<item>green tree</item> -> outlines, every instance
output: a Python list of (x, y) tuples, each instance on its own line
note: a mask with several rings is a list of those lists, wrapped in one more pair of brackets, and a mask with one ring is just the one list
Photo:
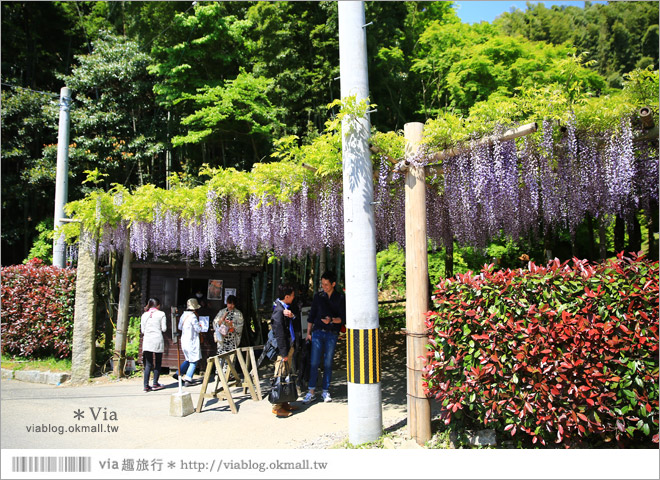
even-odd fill
[(53, 215), (54, 177), (54, 165), (42, 166), (39, 177), (33, 179), (30, 174), (39, 163), (44, 146), (57, 141), (50, 130), (51, 123), (46, 111), (56, 108), (60, 89), (63, 85), (56, 77), (56, 73), (66, 73), (70, 69), (74, 54), (84, 47), (84, 39), (74, 32), (75, 24), (58, 2), (1, 2), (1, 60), (2, 82), (1, 114), (2, 164), (0, 177), (2, 194), (2, 265), (18, 264), (25, 258), (31, 246), (36, 226), (45, 218)]
[(425, 120), (418, 108), (426, 99), (426, 82), (411, 67), (420, 47), (419, 38), (432, 21), (442, 25), (460, 23), (451, 2), (412, 2), (366, 2), (366, 15), (368, 22), (374, 21), (367, 29), (367, 39), (370, 82), (370, 98), (378, 107), (378, 113), (372, 116), (372, 122), (381, 131), (402, 129), (405, 123), (418, 119)]
[[(74, 185), (82, 186), (85, 170), (99, 169), (106, 174), (106, 189), (112, 183), (128, 184), (163, 183), (165, 178), (164, 171), (163, 144), (158, 138), (159, 133), (158, 125), (165, 122), (163, 112), (155, 108), (152, 90), (153, 79), (147, 72), (147, 66), (151, 61), (150, 56), (140, 51), (136, 43), (106, 32), (93, 42), (93, 53), (77, 56), (78, 65), (73, 69), (71, 75), (61, 76), (62, 81), (73, 90), (74, 101), (71, 111), (70, 179)], [(54, 165), (55, 148), (44, 151), (43, 165)], [(68, 188), (70, 192), (76, 195), (77, 189)], [(87, 192), (87, 187), (81, 186), (81, 193)], [(38, 177), (38, 171), (34, 170), (31, 176)]]
[(429, 113), (436, 113), (441, 109), (456, 109), (465, 114), (475, 103), (488, 99), (490, 95), (513, 96), (520, 88), (528, 88), (555, 83), (570, 83), (574, 89), (595, 94), (605, 87), (603, 79), (596, 73), (583, 66), (582, 62), (566, 61), (567, 57), (575, 54), (575, 50), (567, 45), (552, 46), (542, 42), (532, 42), (519, 37), (499, 35), (492, 25), (482, 23), (478, 25), (452, 24), (442, 25), (434, 21), (425, 31), (420, 38), (421, 49), (412, 68), (422, 76), (426, 84), (431, 86), (430, 102), (422, 106)]
[[(19, 88), (2, 90), (1, 110), (2, 162), (2, 265), (8, 265), (18, 263), (24, 259), (31, 245), (36, 225), (44, 218), (53, 215), (55, 170), (55, 164), (45, 165), (39, 161), (45, 143), (57, 140), (48, 133), (49, 121), (45, 111), (47, 107), (57, 108), (57, 96)], [(34, 171), (39, 171), (38, 177), (31, 176)]]
[(339, 84), (334, 79), (339, 73), (337, 6), (335, 2), (255, 2), (248, 10), (246, 17), (252, 27), (246, 32), (246, 43), (254, 75), (274, 79), (272, 91), (279, 104), (285, 111), (286, 133), (301, 136), (310, 130), (321, 131), (328, 115), (325, 105), (340, 97)]
[[(271, 88), (274, 81), (263, 77), (256, 77), (243, 71), (235, 79), (227, 80), (223, 86), (200, 88), (198, 94), (187, 97), (194, 101), (196, 111), (182, 120), (182, 125), (189, 126), (191, 130), (184, 136), (176, 136), (171, 140), (174, 146), (190, 143), (209, 142), (213, 139), (225, 141), (242, 137), (247, 145), (251, 146), (254, 154), (253, 162), (259, 161), (260, 155), (257, 143), (266, 143), (268, 149), (260, 153), (267, 154), (272, 144), (274, 134), (283, 133), (283, 124), (278, 120), (283, 109), (276, 107), (269, 99), (267, 93)], [(227, 167), (227, 163), (223, 156), (223, 166)], [(240, 165), (244, 168), (250, 165)]]
[(554, 6), (548, 10), (543, 3), (532, 4), (528, 2), (526, 10), (515, 10), (503, 13), (492, 23), (505, 35), (520, 35), (531, 40), (547, 42), (556, 45), (567, 43), (574, 46), (578, 54), (585, 54), (585, 59), (595, 61), (593, 68), (608, 79), (610, 86), (621, 88), (623, 74), (631, 71), (636, 67), (644, 68), (649, 65), (658, 68), (658, 28), (659, 18), (657, 2), (647, 1), (635, 2), (634, 1), (610, 2), (605, 5), (585, 2), (585, 9), (572, 6)]

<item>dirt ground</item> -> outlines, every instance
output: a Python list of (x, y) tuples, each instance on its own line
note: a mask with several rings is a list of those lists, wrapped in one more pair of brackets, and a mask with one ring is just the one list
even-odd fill
[[(331, 392), (334, 401), (330, 403), (315, 402), (306, 406), (299, 403), (300, 411), (285, 419), (275, 417), (266, 398), (271, 365), (259, 369), (263, 400), (254, 401), (240, 389), (232, 390), (239, 413), (232, 413), (226, 400), (206, 399), (201, 412), (182, 417), (169, 416), (172, 394), (178, 392), (178, 384), (167, 374), (160, 379), (168, 387), (160, 391), (143, 393), (141, 377), (113, 381), (108, 377), (98, 378), (84, 386), (35, 384), (3, 379), (1, 384), (2, 448), (133, 448), (216, 448), (227, 449), (284, 448), (289, 449), (328, 448), (348, 439), (348, 402), (347, 395), (345, 341), (340, 340), (337, 347)], [(405, 335), (383, 331), (381, 353), (381, 382), (383, 429), (404, 427), (406, 418), (406, 376)], [(183, 389), (191, 393), (193, 405), (197, 405), (201, 384)]]

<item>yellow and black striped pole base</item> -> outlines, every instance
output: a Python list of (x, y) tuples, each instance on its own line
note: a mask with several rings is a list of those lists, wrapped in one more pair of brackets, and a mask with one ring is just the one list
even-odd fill
[(380, 355), (379, 328), (375, 329), (347, 329), (347, 370), (348, 382), (362, 384), (380, 383)]

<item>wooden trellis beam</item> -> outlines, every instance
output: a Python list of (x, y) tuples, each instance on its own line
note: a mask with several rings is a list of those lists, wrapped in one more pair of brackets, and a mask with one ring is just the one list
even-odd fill
[[(477, 145), (491, 144), (497, 141), (507, 141), (534, 133), (538, 130), (538, 125), (535, 121), (506, 131), (501, 135), (492, 135), (481, 139), (477, 141)], [(457, 155), (467, 150), (469, 146), (464, 144), (435, 153), (431, 158), (432, 161), (439, 162), (444, 159)], [(425, 166), (426, 175), (430, 175), (438, 173), (442, 173), (442, 166), (435, 164), (430, 164)], [(404, 159), (396, 163), (394, 170), (403, 173), (408, 169), (410, 162)]]
[(372, 145), (370, 145), (370, 150), (375, 153), (378, 154), (382, 157), (387, 160), (394, 165), (396, 165), (398, 161), (389, 156), (384, 153), (383, 150), (376, 146)]
[[(535, 132), (538, 130), (538, 124), (534, 122), (519, 127), (507, 130), (501, 135), (492, 135), (481, 139), (476, 143), (479, 146), (496, 142), (502, 142), (525, 136)], [(455, 156), (467, 150), (470, 146), (466, 145), (460, 145), (450, 149), (444, 150), (435, 154), (431, 157), (431, 160), (438, 162), (446, 158)], [(428, 167), (433, 165), (428, 165)]]
[(301, 164), (302, 167), (311, 171), (316, 172), (317, 170), (318, 169), (308, 164), (304, 163)]

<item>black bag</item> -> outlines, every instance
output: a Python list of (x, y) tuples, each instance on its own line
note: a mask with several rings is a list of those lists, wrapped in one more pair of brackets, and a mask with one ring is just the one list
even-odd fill
[(268, 399), (271, 404), (278, 404), (297, 401), (298, 395), (296, 385), (296, 376), (291, 374), (287, 362), (281, 362), (279, 371), (271, 378), (271, 390), (268, 396)]
[(264, 347), (264, 351), (265, 355), (269, 360), (274, 361), (278, 354), (278, 348), (277, 341), (274, 336), (272, 329), (268, 333), (267, 341)]
[(300, 355), (298, 360), (297, 369), (298, 374), (299, 372), (298, 385), (301, 387), (305, 386), (309, 380), (310, 373), (311, 369), (310, 363), (311, 355), (311, 340), (305, 340), (303, 346), (299, 350)]
[(264, 346), (263, 350), (257, 361), (257, 366), (260, 366), (262, 362), (266, 359), (273, 361), (277, 358), (278, 352), (277, 342), (275, 338), (272, 330), (270, 330), (268, 334), (267, 341)]

